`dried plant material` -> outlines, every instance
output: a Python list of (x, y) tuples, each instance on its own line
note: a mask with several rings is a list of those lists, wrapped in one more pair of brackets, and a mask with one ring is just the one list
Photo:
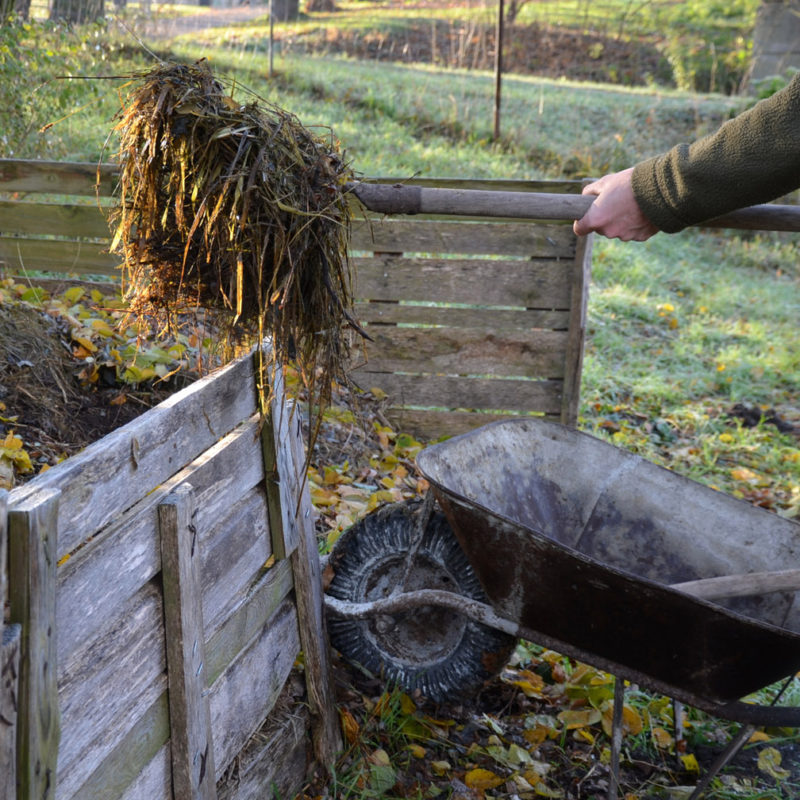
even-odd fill
[(332, 382), (345, 380), (344, 367), (349, 351), (349, 330), (360, 330), (352, 315), (351, 271), (347, 253), (350, 219), (345, 187), (352, 174), (338, 153), (336, 142), (313, 135), (291, 114), (261, 100), (242, 105), (229, 94), (204, 62), (191, 65), (165, 63), (139, 76), (118, 117), (120, 180), (112, 248), (123, 256), (127, 299), (134, 316), (170, 327), (178, 314), (198, 308), (209, 313), (228, 343), (270, 337), (274, 363), (296, 362), (312, 409), (318, 412), (329, 403)]

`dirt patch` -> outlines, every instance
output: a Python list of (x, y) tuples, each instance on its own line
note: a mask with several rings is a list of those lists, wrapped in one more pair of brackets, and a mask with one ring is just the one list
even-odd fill
[(85, 359), (76, 358), (67, 322), (31, 307), (22, 304), (0, 306), (0, 439), (11, 433), (22, 438), (32, 466), (31, 470), (16, 470), (15, 483), (23, 482), (36, 474), (44, 467), (54, 465), (137, 416), (169, 395), (173, 389), (166, 386), (125, 392), (125, 401), (120, 403), (120, 389), (113, 370), (103, 371), (97, 385), (85, 385), (80, 378), (87, 366)]

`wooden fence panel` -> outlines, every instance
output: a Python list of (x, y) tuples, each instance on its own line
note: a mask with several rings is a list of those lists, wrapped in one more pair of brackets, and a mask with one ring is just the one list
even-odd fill
[[(181, 482), (189, 482), (195, 487), (199, 503), (210, 509), (226, 508), (237, 505), (251, 488), (263, 480), (263, 468), (257, 436), (260, 421), (254, 416), (210, 448), (200, 457), (119, 516), (98, 533), (58, 569), (59, 601), (57, 616), (59, 631), (59, 664), (62, 669), (69, 664), (76, 649), (84, 646), (107, 627), (130, 597), (160, 572), (159, 543), (153, 533), (157, 524), (157, 505)], [(203, 515), (198, 521), (201, 547), (204, 553), (219, 521), (212, 515)], [(214, 608), (203, 607), (210, 622), (218, 611)], [(206, 583), (205, 587), (214, 596), (213, 588)], [(260, 565), (253, 564), (254, 574)]]

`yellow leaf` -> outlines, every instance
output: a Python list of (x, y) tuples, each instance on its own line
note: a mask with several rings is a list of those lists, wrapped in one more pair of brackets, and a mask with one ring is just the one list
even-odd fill
[(595, 724), (601, 720), (602, 715), (600, 711), (592, 708), (593, 709), (571, 710), (567, 710), (558, 714), (558, 718), (564, 725), (567, 730), (585, 727)]
[(782, 757), (780, 751), (773, 747), (766, 747), (759, 753), (758, 762), (758, 769), (777, 780), (783, 780), (790, 776), (790, 772), (781, 766)]
[(772, 739), (766, 732), (762, 731), (754, 731), (749, 740), (748, 741), (749, 743), (753, 743), (769, 741)]
[(416, 705), (412, 699), (405, 693), (400, 693), (400, 706), (403, 713), (407, 715), (413, 714), (417, 709)]
[(589, 731), (584, 728), (579, 728), (574, 731), (573, 737), (574, 736), (576, 740), (581, 740), (586, 742), (592, 746), (595, 742), (595, 738)]
[(92, 329), (104, 337), (113, 337), (114, 331), (105, 320), (99, 319), (94, 319), (91, 323)]
[(410, 744), (408, 747), (409, 750), (415, 758), (421, 759), (425, 757), (427, 753), (425, 748), (417, 744)]
[(681, 754), (680, 758), (684, 768), (688, 772), (692, 772), (699, 773), (699, 765), (695, 756), (691, 754)]
[(360, 728), (358, 723), (352, 713), (345, 709), (340, 707), (339, 711), (343, 732), (347, 741), (351, 744), (353, 744), (358, 740)]
[(476, 768), (468, 771), (465, 775), (464, 782), (469, 788), (481, 791), (498, 787), (505, 782), (505, 778), (499, 776), (495, 773), (489, 770), (480, 768)]
[(63, 294), (63, 298), (69, 305), (73, 305), (82, 299), (85, 292), (84, 288), (79, 286), (75, 286), (67, 289)]
[(670, 748), (673, 742), (673, 737), (664, 728), (659, 726), (652, 729), (652, 737), (656, 746), (661, 749), (666, 749)]
[(558, 788), (552, 788), (541, 782), (540, 782), (535, 785), (534, 790), (537, 795), (556, 799), (565, 797), (563, 789)]
[(753, 480), (758, 477), (756, 473), (745, 467), (739, 467), (731, 470), (731, 477), (735, 480), (745, 482)]
[(368, 756), (368, 759), (371, 763), (382, 766), (390, 766), (390, 759), (388, 753), (383, 749), (378, 748)]
[(97, 346), (88, 338), (76, 335), (72, 336), (73, 341), (77, 343), (82, 348), (90, 353), (93, 353), (97, 351)]
[(551, 729), (545, 726), (538, 725), (532, 729), (527, 729), (523, 731), (523, 736), (528, 743), (533, 746), (537, 746), (546, 740), (551, 733)]
[(433, 761), (430, 765), (432, 770), (434, 774), (441, 777), (448, 773), (452, 768), (450, 763), (446, 761)]
[[(643, 722), (639, 713), (629, 706), (625, 705), (623, 708), (622, 720), (623, 726), (623, 733), (626, 735), (637, 735), (643, 728)], [(602, 723), (604, 731), (608, 736), (612, 736), (613, 720), (613, 704), (609, 704), (608, 708), (604, 711), (603, 716)]]

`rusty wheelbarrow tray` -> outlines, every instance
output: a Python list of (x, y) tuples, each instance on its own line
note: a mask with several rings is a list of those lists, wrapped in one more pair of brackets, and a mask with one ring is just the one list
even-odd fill
[(419, 470), (428, 479), (498, 618), (514, 622), (507, 630), (724, 718), (756, 724), (800, 725), (800, 709), (739, 703), (744, 697), (800, 669), (800, 596), (793, 590), (711, 601), (692, 596), (673, 585), (711, 578), (775, 572), (800, 565), (800, 525), (671, 472), (587, 434), (552, 423), (535, 420), (500, 421), (425, 449), (416, 457)]

